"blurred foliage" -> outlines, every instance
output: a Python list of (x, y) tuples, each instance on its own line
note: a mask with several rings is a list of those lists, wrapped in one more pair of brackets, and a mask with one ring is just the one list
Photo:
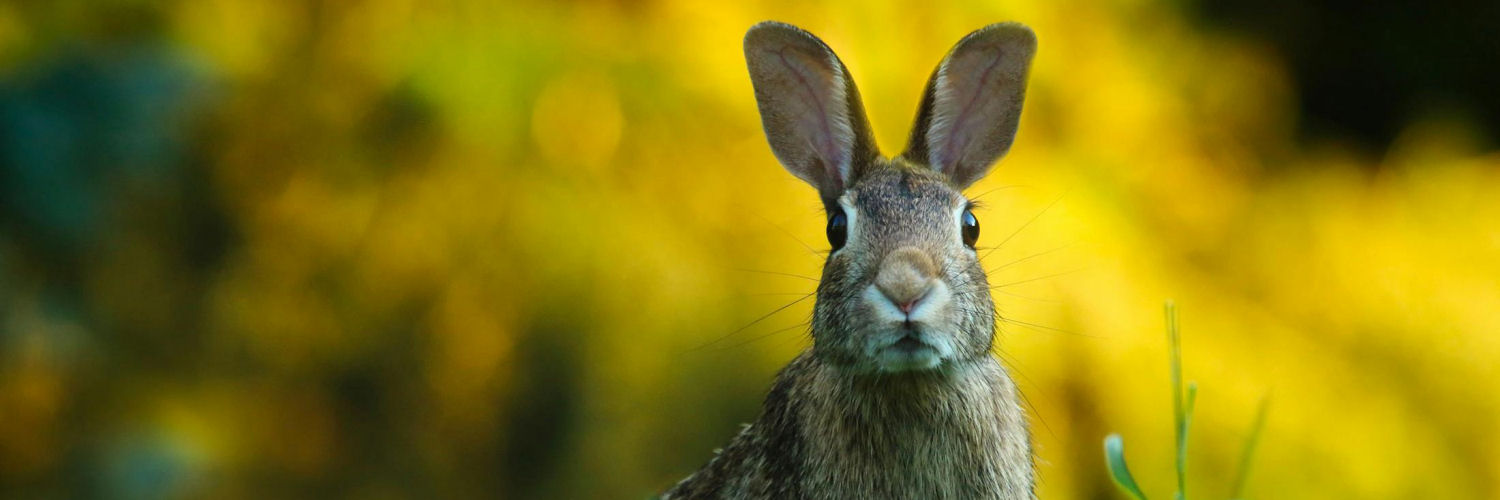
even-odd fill
[[(887, 154), (900, 149), (930, 66), (964, 33), (995, 20), (1029, 23), (1041, 40), (1020, 135), (1010, 157), (969, 193), (984, 200), (982, 240), (1003, 319), (999, 346), (1032, 406), (1043, 498), (1114, 498), (1097, 445), (1108, 429), (1147, 443), (1171, 440), (1157, 306), (1167, 296), (1184, 305), (1185, 367), (1206, 388), (1193, 421), (1194, 491), (1226, 495), (1255, 402), (1269, 390), (1274, 399), (1247, 498), (1493, 498), (1500, 495), (1500, 224), (1500, 156), (1464, 113), (1414, 114), (1375, 155), (1337, 140), (1297, 141), (1302, 115), (1287, 54), (1255, 38), (1202, 27), (1175, 2), (806, 3), (458, 1), (20, 0), (0, 3), (0, 490), (6, 498), (638, 498), (663, 488), (701, 464), (755, 412), (775, 370), (807, 345), (808, 300), (739, 329), (812, 289), (821, 261), (823, 219), (813, 192), (779, 168), (763, 143), (739, 40), (753, 22), (774, 17), (822, 35), (852, 69)], [(1132, 451), (1144, 485), (1168, 485), (1174, 449), (1143, 446)]]
[(1427, 119), (1429, 115), (1456, 115), (1473, 124), (1491, 147), (1500, 146), (1500, 91), (1500, 65), (1486, 63), (1500, 53), (1500, 37), (1494, 36), (1494, 26), (1500, 23), (1500, 2), (1485, 0), (1445, 0), (1438, 2), (1364, 2), (1357, 0), (1220, 0), (1199, 2), (1191, 9), (1214, 27), (1251, 34), (1276, 48), (1284, 57), (1298, 91), (1302, 136), (1311, 139), (1332, 137), (1357, 144), (1364, 149), (1377, 149), (1400, 134), (1411, 120)]

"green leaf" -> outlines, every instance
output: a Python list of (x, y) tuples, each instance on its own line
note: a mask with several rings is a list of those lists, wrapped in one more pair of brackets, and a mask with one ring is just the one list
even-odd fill
[(1136, 500), (1146, 500), (1146, 496), (1141, 490), (1130, 473), (1123, 454), (1123, 440), (1118, 434), (1109, 434), (1104, 441), (1106, 464), (1112, 479), (1121, 490)]

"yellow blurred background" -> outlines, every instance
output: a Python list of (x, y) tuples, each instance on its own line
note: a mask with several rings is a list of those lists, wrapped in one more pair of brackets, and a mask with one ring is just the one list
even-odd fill
[(1247, 31), (1217, 28), (1187, 1), (804, 2), (347, 0), (322, 2), (57, 0), (0, 2), (0, 497), (22, 498), (647, 498), (694, 470), (754, 416), (776, 370), (808, 345), (809, 300), (758, 319), (813, 289), (827, 245), (815, 192), (782, 170), (764, 142), (739, 43), (746, 28), (764, 18), (792, 22), (823, 37), (852, 70), (885, 153), (901, 150), (931, 66), (965, 33), (994, 21), (1026, 22), (1041, 40), (1019, 136), (1011, 154), (967, 194), (983, 200), (981, 244), (1001, 315), (999, 348), (1029, 399), (1043, 498), (1119, 498), (1105, 476), (1100, 439), (1120, 431), (1137, 477), (1154, 497), (1171, 494), (1173, 445), (1162, 301), (1175, 298), (1183, 314), (1185, 373), (1201, 386), (1189, 450), (1189, 498), (1224, 498), (1259, 398), (1269, 393), (1272, 409), (1248, 487), (1248, 498), (1497, 498), (1500, 488), (1500, 151), (1472, 115), (1443, 108), (1413, 114), (1375, 147), (1336, 135), (1302, 135), (1305, 105), (1287, 52)]

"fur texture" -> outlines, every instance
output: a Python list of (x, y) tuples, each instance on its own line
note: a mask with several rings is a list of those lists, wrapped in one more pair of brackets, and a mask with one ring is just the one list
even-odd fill
[(983, 175), (1008, 148), (1016, 131), (1027, 70), (1036, 41), (1027, 28), (1013, 24), (991, 25), (963, 39), (944, 60), (930, 82), (907, 153), (888, 161), (876, 151), (852, 80), (831, 49), (807, 32), (781, 23), (761, 23), (746, 35), (746, 52), (766, 132), (776, 156), (789, 171), (817, 187), (831, 216), (847, 219), (846, 242), (829, 254), (818, 288), (812, 323), (813, 346), (780, 372), (759, 417), (706, 465), (668, 491), (664, 498), (781, 499), (897, 498), (1034, 499), (1033, 462), (1026, 419), (1015, 384), (991, 353), (995, 334), (995, 309), (975, 250), (963, 241), (961, 220), (971, 204), (959, 191)]
[(1013, 383), (992, 357), (948, 369), (893, 376), (873, 375), (850, 377), (804, 353), (783, 370), (765, 403), (762, 415), (701, 470), (677, 485), (664, 498), (785, 499), (859, 499), (882, 498), (1020, 499), (1033, 498), (1032, 460), (1024, 415)]

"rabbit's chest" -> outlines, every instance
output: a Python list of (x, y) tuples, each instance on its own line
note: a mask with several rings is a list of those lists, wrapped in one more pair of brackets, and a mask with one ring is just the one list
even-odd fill
[(927, 421), (898, 421), (872, 422), (861, 419), (846, 419), (841, 438), (828, 439), (809, 448), (806, 490), (814, 498), (1030, 498), (1030, 463), (1025, 433), (1008, 432), (1000, 423), (1005, 419), (988, 411), (980, 410), (966, 415), (946, 415)]

